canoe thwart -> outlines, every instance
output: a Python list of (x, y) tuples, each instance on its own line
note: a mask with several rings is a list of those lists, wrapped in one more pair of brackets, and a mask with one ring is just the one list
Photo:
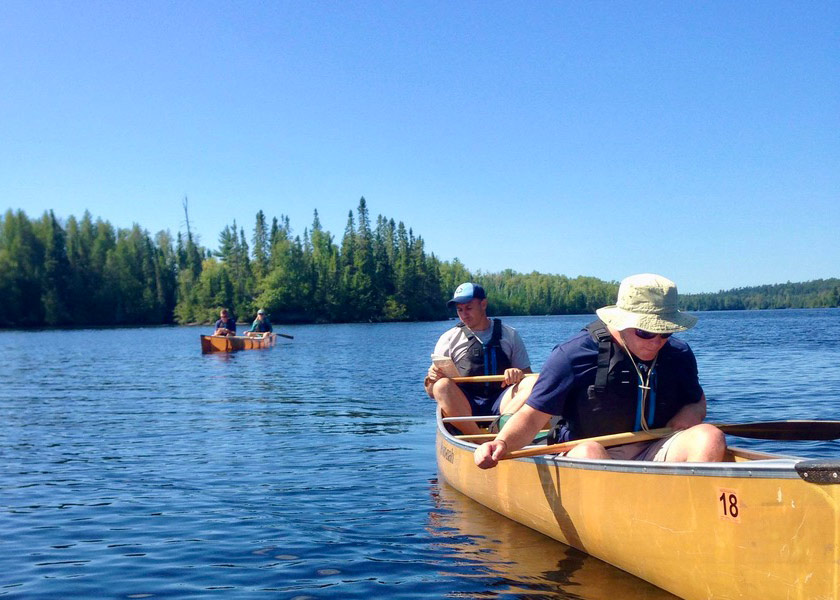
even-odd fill
[[(486, 433), (474, 434), (463, 434), (453, 435), (453, 437), (460, 440), (473, 442), (477, 443), (494, 440), (498, 434), (491, 432)], [(547, 429), (544, 429), (539, 431), (535, 437), (535, 439), (542, 438), (543, 445), (540, 447), (545, 448), (545, 436), (551, 431)]]
[(491, 422), (497, 420), (499, 417), (499, 415), (485, 415), (483, 416), (468, 416), (446, 417), (442, 418), (443, 423), (471, 422)]

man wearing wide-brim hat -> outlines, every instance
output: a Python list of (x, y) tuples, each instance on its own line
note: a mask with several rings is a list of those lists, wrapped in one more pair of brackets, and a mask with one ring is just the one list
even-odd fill
[(718, 428), (702, 422), (706, 414), (706, 398), (699, 383), (696, 360), (688, 344), (672, 335), (690, 329), (698, 319), (679, 310), (676, 284), (661, 275), (641, 274), (628, 277), (621, 282), (616, 304), (596, 310), (598, 318), (573, 338), (555, 347), (542, 369), (538, 379), (525, 403), (511, 418), (495, 440), (479, 447), (475, 454), (476, 464), (483, 468), (493, 467), (502, 456), (529, 443), (550, 416), (562, 416), (562, 425), (557, 431), (557, 441), (579, 440), (604, 435), (666, 427), (678, 430), (676, 434), (651, 442), (642, 442), (606, 448), (597, 442), (583, 442), (568, 452), (567, 456), (583, 458), (668, 461), (721, 461), (725, 450), (725, 437)]

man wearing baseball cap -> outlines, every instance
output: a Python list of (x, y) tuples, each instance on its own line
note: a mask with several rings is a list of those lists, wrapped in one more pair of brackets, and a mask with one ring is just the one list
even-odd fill
[(475, 451), (475, 463), (482, 468), (492, 468), (503, 455), (529, 443), (548, 417), (561, 415), (564, 422), (556, 441), (574, 440), (616, 433), (666, 427), (678, 430), (674, 435), (651, 442), (642, 442), (607, 448), (596, 442), (585, 442), (568, 451), (567, 456), (582, 458), (706, 462), (723, 460), (726, 436), (717, 428), (702, 422), (706, 414), (706, 398), (699, 383), (696, 360), (688, 344), (671, 335), (694, 327), (698, 318), (678, 310), (676, 284), (660, 275), (641, 274), (628, 277), (621, 282), (616, 304), (596, 310), (598, 319), (572, 338), (554, 348), (522, 408), (514, 414), (494, 441), (482, 445)]
[[(535, 378), (523, 379), (524, 374), (531, 373), (529, 357), (521, 338), (514, 328), (502, 323), (500, 319), (487, 318), (487, 301), (484, 288), (479, 284), (468, 282), (458, 286), (447, 306), (456, 309), (460, 322), (441, 336), (435, 347), (433, 357), (450, 357), (459, 376), (504, 375), (504, 383), (468, 383), (456, 384), (450, 377), (456, 374), (434, 364), (430, 365), (424, 384), (427, 394), (437, 401), (446, 417), (489, 415), (499, 414), (502, 406), (529, 391)], [(456, 427), (466, 434), (476, 434), (481, 431), (475, 422), (460, 422)]]
[(244, 335), (251, 337), (260, 337), (273, 331), (273, 327), (268, 318), (265, 310), (261, 308), (257, 312), (257, 317), (253, 322), (249, 331)]

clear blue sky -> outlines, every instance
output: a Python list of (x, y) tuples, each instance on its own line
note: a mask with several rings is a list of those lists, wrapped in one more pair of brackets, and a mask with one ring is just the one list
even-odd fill
[(203, 244), (216, 249), (219, 231), (235, 218), (250, 237), (257, 209), (271, 216), (289, 215), (294, 232), (302, 235), (317, 208), (324, 226), (340, 240), (348, 214), (364, 195), (372, 217), (381, 214), (406, 222), (442, 260), (460, 259), (469, 269), (495, 272), (506, 268), (617, 280), (631, 273), (651, 271), (667, 275), (686, 293), (840, 276), (840, 2), (485, 2), (365, 1), (343, 2), (82, 2), (5, 0), (0, 7), (0, 209), (23, 209), (32, 218), (51, 208), (61, 219), (88, 211), (122, 228), (136, 222), (151, 232), (185, 230), (181, 199), (189, 196), (191, 221)]

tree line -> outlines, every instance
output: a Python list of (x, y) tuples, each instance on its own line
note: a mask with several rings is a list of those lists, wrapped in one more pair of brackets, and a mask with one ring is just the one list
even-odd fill
[[(239, 321), (252, 319), (258, 307), (267, 310), (275, 322), (352, 322), (444, 319), (452, 313), (444, 306), (457, 284), (472, 280), (483, 284), (487, 292), (492, 315), (587, 314), (614, 301), (619, 284), (594, 278), (519, 272), (471, 273), (457, 258), (447, 262), (426, 251), (424, 241), (402, 222), (381, 215), (371, 220), (364, 197), (350, 212), (340, 241), (321, 226), (317, 210), (302, 235), (294, 235), (288, 216), (269, 218), (259, 210), (249, 236), (235, 221), (220, 232), (216, 250), (204, 248), (191, 232), (187, 213), (186, 234), (163, 231), (152, 236), (137, 224), (125, 230), (86, 213), (79, 219), (71, 215), (63, 224), (51, 210), (32, 220), (22, 211), (7, 210), (0, 220), (0, 298), (4, 311), (3, 328), (78, 325), (134, 325), (206, 323), (216, 320), (220, 307), (228, 307)], [(682, 307), (691, 310), (840, 306), (840, 280), (830, 279), (683, 296)]]
[(686, 309), (697, 311), (739, 310), (795, 308), (823, 308), (840, 306), (840, 278), (830, 278), (798, 283), (788, 283), (740, 288), (714, 293), (690, 294), (680, 296), (681, 305)]
[(63, 226), (50, 210), (37, 220), (31, 220), (21, 211), (8, 210), (0, 221), (0, 297), (4, 313), (1, 326), (28, 327), (64, 325), (170, 324), (176, 302), (177, 259), (168, 232), (159, 233), (153, 238), (136, 224), (130, 229), (115, 229), (111, 224), (98, 219), (94, 222), (87, 211), (80, 221), (71, 216)]
[[(178, 301), (174, 311), (175, 320), (180, 323), (205, 322), (213, 318), (220, 306), (229, 306), (238, 317), (252, 316), (260, 306), (270, 313), (273, 320), (287, 322), (348, 322), (440, 319), (446, 317), (444, 291), (467, 272), (456, 263), (447, 263), (426, 252), (423, 239), (402, 223), (380, 215), (372, 223), (364, 197), (355, 212), (349, 211), (346, 227), (340, 242), (322, 226), (316, 209), (312, 224), (301, 235), (294, 235), (288, 217), (273, 218), (270, 224), (262, 211), (258, 212), (249, 242), (244, 229), (234, 223), (221, 230), (218, 249), (179, 271)], [(188, 255), (194, 246), (188, 233), (186, 244)]]

